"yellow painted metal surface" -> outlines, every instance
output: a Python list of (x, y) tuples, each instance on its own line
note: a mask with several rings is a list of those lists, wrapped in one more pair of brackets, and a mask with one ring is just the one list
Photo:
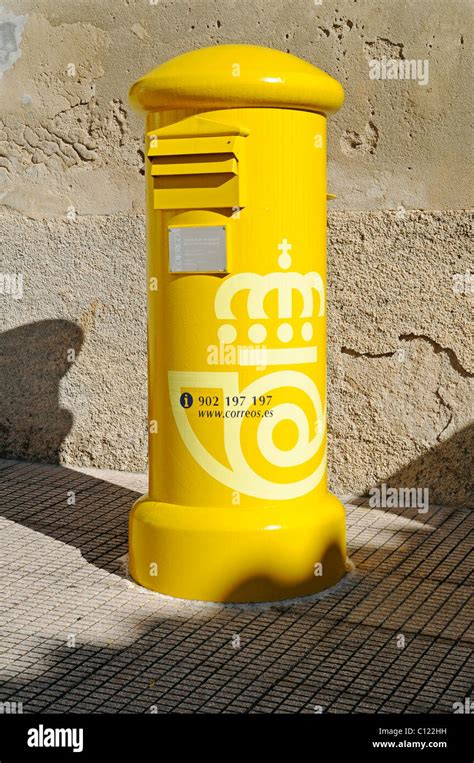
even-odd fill
[[(326, 117), (321, 111), (343, 101), (339, 84), (310, 65), (284, 53), (247, 46), (223, 46), (189, 53), (163, 65), (132, 87), (131, 102), (149, 110), (147, 117), (147, 174), (149, 350), (149, 493), (135, 504), (130, 516), (130, 572), (141, 585), (176, 597), (220, 601), (253, 601), (289, 598), (316, 592), (337, 582), (345, 571), (345, 523), (343, 507), (326, 489)], [(178, 273), (170, 273), (170, 231), (213, 233), (225, 231), (225, 271), (192, 272), (192, 264)], [(222, 57), (240, 64), (243, 73), (251, 49), (253, 75), (247, 71), (244, 88), (230, 72), (223, 88)], [(221, 98), (221, 108), (207, 109), (211, 89), (213, 99)], [(212, 63), (219, 75), (213, 84), (207, 73)], [(282, 87), (272, 87), (279, 76)], [(223, 171), (213, 171), (221, 160)]]
[(184, 108), (203, 112), (216, 109), (240, 106), (288, 108), (315, 111), (328, 115), (341, 107), (344, 98), (343, 87), (325, 72), (293, 55), (269, 48), (251, 45), (221, 45), (187, 52), (164, 63), (141, 78), (131, 87), (129, 100), (136, 110), (152, 111)]

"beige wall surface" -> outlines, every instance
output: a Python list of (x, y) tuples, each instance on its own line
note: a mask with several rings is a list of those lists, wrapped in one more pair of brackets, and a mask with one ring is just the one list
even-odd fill
[[(329, 457), (332, 489), (341, 494), (362, 492), (379, 483), (429, 488), (432, 503), (468, 504), (472, 443), (472, 306), (474, 290), (469, 238), (473, 141), (469, 126), (472, 103), (469, 46), (473, 6), (466, 0), (384, 0), (137, 0), (0, 0), (0, 451), (0, 455), (137, 471), (146, 468), (146, 363), (143, 123), (127, 106), (127, 88), (141, 74), (177, 54), (198, 47), (236, 42), (266, 45), (296, 54), (339, 78), (346, 90), (346, 104), (329, 122), (329, 190), (337, 195), (329, 214), (329, 387)], [(386, 76), (391, 64), (403, 77)]]

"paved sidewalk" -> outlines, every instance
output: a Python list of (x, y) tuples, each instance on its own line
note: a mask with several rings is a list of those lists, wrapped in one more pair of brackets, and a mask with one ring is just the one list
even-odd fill
[[(146, 590), (134, 584), (126, 574), (127, 515), (133, 501), (145, 488), (144, 476), (0, 460), (1, 588), (0, 702), (23, 702), (23, 712), (183, 712), (453, 712), (453, 704), (471, 696), (472, 672), (468, 608), (472, 513), (466, 508), (431, 507), (425, 515), (413, 509), (373, 510), (361, 499), (347, 502), (349, 556), (356, 567), (333, 590), (291, 604), (223, 605), (178, 601)], [(67, 502), (75, 491), (75, 506)]]

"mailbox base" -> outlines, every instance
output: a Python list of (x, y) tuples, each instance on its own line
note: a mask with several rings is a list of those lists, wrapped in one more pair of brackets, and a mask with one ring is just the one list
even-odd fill
[(216, 508), (172, 505), (153, 501), (146, 496), (137, 501), (130, 514), (129, 561), (131, 575), (141, 585), (166, 595), (185, 599), (224, 602), (250, 602), (280, 600), (313, 594), (337, 583), (345, 572), (345, 516), (342, 504), (332, 495), (326, 494), (321, 500), (312, 499), (306, 510), (275, 506), (271, 509)]

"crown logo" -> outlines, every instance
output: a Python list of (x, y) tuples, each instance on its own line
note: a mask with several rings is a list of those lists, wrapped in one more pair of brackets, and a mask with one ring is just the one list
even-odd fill
[[(278, 322), (277, 333), (278, 347), (264, 347), (265, 365), (290, 365), (317, 362), (317, 346), (311, 343), (313, 336), (313, 325), (310, 319), (314, 316), (315, 295), (318, 296), (318, 317), (324, 316), (325, 303), (324, 284), (320, 275), (314, 271), (304, 274), (290, 270), (292, 259), (290, 253), (292, 245), (284, 238), (279, 245), (278, 265), (281, 270), (263, 275), (249, 272), (236, 274), (224, 280), (216, 293), (214, 306), (216, 318), (223, 322), (218, 329), (219, 343), (232, 346), (237, 337), (237, 330), (233, 322), (236, 318), (232, 305), (235, 295), (242, 292), (247, 292), (246, 304), (248, 316), (252, 322), (248, 330), (249, 347), (240, 348), (238, 365), (261, 365), (262, 346), (267, 342), (269, 318), (277, 318)], [(265, 303), (270, 293), (277, 293), (277, 316), (268, 315)], [(294, 316), (294, 293), (301, 295), (302, 307)], [(285, 347), (297, 337), (303, 342), (300, 346)]]

